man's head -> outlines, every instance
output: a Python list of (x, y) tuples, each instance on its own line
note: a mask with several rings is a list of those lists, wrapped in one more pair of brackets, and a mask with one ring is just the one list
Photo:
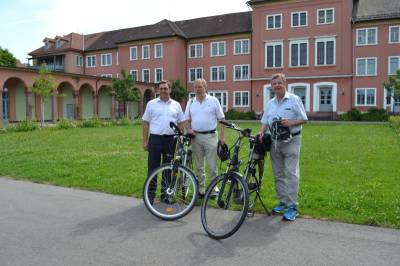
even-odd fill
[(284, 74), (280, 73), (275, 73), (271, 78), (271, 85), (273, 90), (275, 94), (276, 95), (280, 98), (284, 97), (284, 96), (286, 92), (286, 79)]
[(160, 98), (162, 99), (166, 99), (170, 97), (171, 90), (170, 86), (170, 82), (166, 80), (162, 80), (159, 84), (159, 88)]
[(194, 82), (194, 92), (198, 95), (202, 95), (206, 93), (207, 87), (207, 83), (204, 79), (200, 78), (202, 79), (196, 79)]

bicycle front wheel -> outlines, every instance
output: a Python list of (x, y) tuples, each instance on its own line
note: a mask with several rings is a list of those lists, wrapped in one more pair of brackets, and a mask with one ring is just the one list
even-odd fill
[(190, 212), (194, 206), (197, 198), (198, 188), (197, 180), (191, 170), (181, 165), (175, 166), (168, 163), (155, 169), (146, 180), (143, 189), (143, 199), (146, 207), (155, 216), (164, 220), (173, 220), (181, 218)]
[[(234, 234), (239, 229), (247, 214), (249, 202), (247, 185), (239, 174), (232, 172), (227, 174), (223, 174), (214, 178), (206, 192), (204, 200), (201, 206), (201, 220), (204, 228), (208, 235), (215, 239), (222, 239), (227, 238)], [(214, 199), (212, 193), (216, 187), (219, 189), (219, 195)]]

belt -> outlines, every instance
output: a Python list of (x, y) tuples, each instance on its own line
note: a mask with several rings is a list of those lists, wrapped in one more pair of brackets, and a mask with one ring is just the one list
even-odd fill
[(301, 134), (301, 131), (297, 131), (299, 132), (291, 133), (292, 137), (296, 136)]
[(194, 131), (195, 133), (202, 134), (212, 134), (216, 133), (216, 129), (208, 131)]
[(160, 137), (173, 137), (174, 135), (163, 134), (163, 135), (154, 134), (150, 134), (151, 136)]

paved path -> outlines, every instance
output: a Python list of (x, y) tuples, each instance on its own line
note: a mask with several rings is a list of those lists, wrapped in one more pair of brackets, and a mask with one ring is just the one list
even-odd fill
[(269, 217), (261, 215), (246, 220), (241, 229), (231, 238), (221, 241), (215, 241), (206, 236), (201, 225), (198, 207), (185, 218), (174, 222), (161, 221), (149, 214), (140, 200), (131, 198), (12, 180), (0, 178), (0, 265), (157, 265), (354, 265), (400, 265), (400, 230), (395, 230), (306, 219), (299, 219), (293, 223), (284, 222), (278, 217)]

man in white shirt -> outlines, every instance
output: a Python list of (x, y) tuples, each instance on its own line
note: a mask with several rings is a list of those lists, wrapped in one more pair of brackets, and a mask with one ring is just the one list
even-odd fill
[[(160, 96), (148, 102), (144, 114), (142, 118), (144, 122), (143, 129), (143, 147), (145, 151), (148, 151), (148, 176), (156, 168), (160, 165), (162, 156), (162, 163), (170, 162), (175, 150), (174, 132), (170, 127), (170, 123), (171, 121), (178, 125), (182, 126), (183, 116), (183, 112), (180, 104), (176, 101), (170, 98), (171, 89), (169, 81), (161, 81), (159, 84), (159, 90)], [(157, 184), (153, 184), (155, 190)]]
[[(287, 92), (286, 87), (286, 80), (283, 74), (279, 73), (272, 76), (271, 82), (272, 88), (275, 93), (275, 97), (268, 101), (261, 120), (262, 125), (260, 131), (261, 138), (269, 127), (273, 140), (270, 153), (273, 173), (275, 177), (275, 188), (279, 200), (279, 204), (271, 210), (276, 213), (281, 213), (287, 208), (286, 212), (283, 215), (283, 219), (291, 221), (295, 220), (298, 214), (298, 201), (297, 201), (299, 186), (299, 159), (301, 143), (301, 132), (302, 126), (308, 119), (301, 100), (297, 95)], [(275, 127), (279, 124), (273, 122), (279, 120), (283, 127), (281, 132), (286, 132), (286, 139), (278, 139), (277, 134), (278, 131), (270, 127)]]
[[(207, 159), (208, 171), (208, 177), (211, 179), (218, 175), (217, 164), (218, 158), (217, 154), (218, 138), (217, 130), (218, 120), (223, 120), (225, 117), (221, 106), (218, 100), (214, 97), (207, 94), (206, 90), (207, 84), (204, 79), (197, 79), (194, 83), (195, 97), (189, 100), (185, 111), (184, 120), (188, 122), (185, 125), (188, 133), (196, 134), (192, 142), (193, 153), (196, 165), (196, 171), (199, 184), (199, 196), (200, 198), (204, 197), (205, 191), (205, 182), (204, 159)], [(219, 141), (223, 144), (224, 142), (224, 128), (221, 124)]]

